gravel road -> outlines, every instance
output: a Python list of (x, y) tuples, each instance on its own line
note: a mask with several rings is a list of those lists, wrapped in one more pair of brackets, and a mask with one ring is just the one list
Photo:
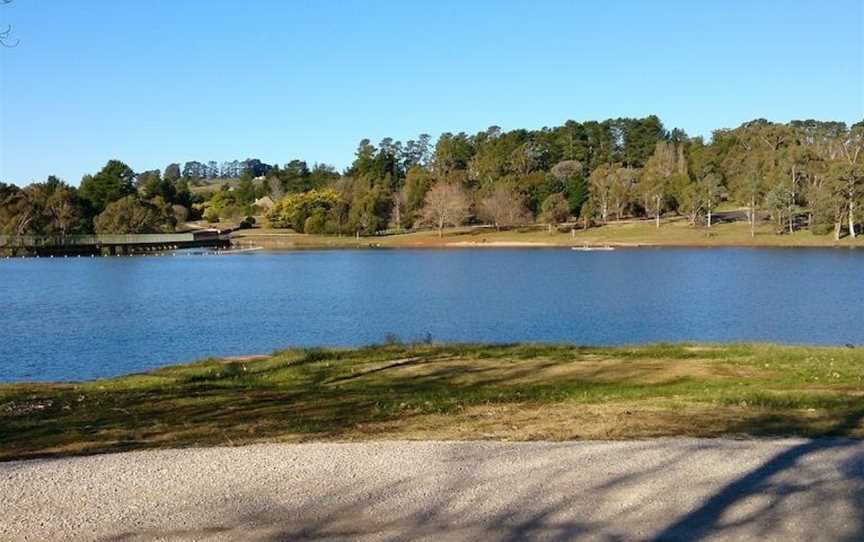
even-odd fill
[(240, 447), (150, 451), (63, 459), (0, 463), (0, 540), (287, 540), (310, 539), (373, 540), (701, 540), (864, 540), (864, 442), (849, 440), (727, 440), (661, 439), (623, 442), (513, 443), (489, 442), (396, 442), (286, 445), (275, 444)]

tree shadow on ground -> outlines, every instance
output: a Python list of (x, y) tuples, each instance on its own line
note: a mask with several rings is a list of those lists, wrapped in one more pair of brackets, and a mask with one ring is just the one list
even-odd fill
[[(721, 533), (723, 529), (732, 525), (739, 526), (744, 522), (755, 522), (759, 517), (759, 512), (733, 524), (724, 523), (724, 516), (736, 505), (755, 495), (771, 495), (771, 500), (761, 511), (767, 513), (777, 508), (782, 501), (794, 493), (814, 490), (816, 484), (776, 484), (771, 481), (780, 475), (794, 470), (810, 456), (828, 450), (860, 446), (861, 440), (825, 437), (807, 440), (777, 454), (764, 463), (728, 484), (701, 503), (698, 507), (669, 525), (652, 539), (656, 541), (675, 540), (700, 540)], [(859, 427), (864, 419), (864, 409), (860, 409), (844, 417), (829, 431), (827, 435), (844, 435)], [(860, 487), (852, 505), (858, 509), (857, 526), (849, 536), (849, 540), (861, 540), (864, 535), (864, 489)], [(863, 458), (858, 455), (849, 464), (844, 474), (864, 485)]]
[[(859, 440), (824, 438), (797, 442), (759, 441), (779, 451), (745, 459), (755, 441), (720, 442), (732, 455), (725, 457), (717, 453), (718, 442), (707, 440), (657, 440), (637, 442), (580, 444), (579, 461), (568, 461), (574, 452), (573, 443), (476, 444), (470, 448), (456, 443), (440, 443), (441, 453), (427, 464), (416, 465), (404, 473), (366, 472), (349, 481), (331, 472), (331, 478), (321, 481), (328, 489), (295, 501), (276, 495), (264, 502), (252, 487), (240, 500), (256, 503), (245, 512), (206, 529), (182, 533), (190, 538), (216, 531), (228, 539), (252, 539), (272, 542), (292, 540), (570, 540), (586, 538), (609, 541), (730, 539), (861, 540), (864, 534), (864, 451)], [(109, 540), (136, 540), (161, 533), (127, 533)], [(713, 473), (718, 466), (734, 473), (733, 479)], [(603, 460), (613, 454), (621, 464)]]

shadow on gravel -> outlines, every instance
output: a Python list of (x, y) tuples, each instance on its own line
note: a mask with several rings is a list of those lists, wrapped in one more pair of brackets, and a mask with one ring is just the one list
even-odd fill
[[(675, 501), (674, 492), (659, 482), (667, 471), (679, 468), (690, 455), (711, 444), (694, 444), (634, 472), (600, 476), (604, 480), (575, 495), (555, 486), (570, 473), (567, 468), (547, 464), (530, 466), (511, 487), (513, 494), (502, 496), (491, 493), (509, 485), (507, 478), (491, 478), (485, 473), (459, 470), (460, 465), (493, 461), (518, 464), (523, 458), (513, 449), (498, 449), (481, 457), (455, 453), (445, 460), (455, 466), (447, 482), (407, 477), (400, 482), (351, 495), (335, 492), (320, 503), (342, 502), (341, 506), (325, 506), (327, 513), (318, 516), (310, 509), (289, 510), (260, 517), (244, 517), (240, 523), (277, 525), (288, 517), (316, 519), (291, 526), (291, 522), (261, 538), (270, 542), (293, 540), (374, 538), (385, 540), (437, 539), (442, 540), (571, 540), (586, 536), (608, 540), (692, 541), (718, 537), (725, 539), (773, 539), (780, 533), (792, 533), (791, 539), (864, 540), (864, 453), (860, 451), (861, 440), (827, 436), (809, 440), (779, 453), (725, 485), (713, 490), (699, 503)], [(671, 523), (647, 526), (645, 532), (633, 532), (634, 522), (625, 518), (639, 518), (647, 501), (670, 499)], [(406, 497), (404, 509), (392, 506), (392, 495), (420, 495), (429, 490), (444, 497), (419, 512), (410, 513), (411, 499)], [(819, 453), (850, 450), (838, 473), (821, 471)], [(864, 421), (864, 408), (842, 419), (828, 435), (845, 435)], [(615, 517), (594, 517), (585, 503), (615, 508)], [(643, 500), (618, 500), (629, 491), (645, 492)], [(488, 499), (500, 499), (503, 504), (494, 514), (488, 514)], [(650, 453), (658, 441), (645, 441), (635, 454)], [(832, 514), (842, 509), (846, 511), (845, 522)], [(395, 514), (374, 514), (382, 506)], [(841, 477), (845, 489), (837, 490), (837, 476)], [(693, 487), (706, 483), (694, 478)], [(574, 514), (574, 507), (587, 512)], [(564, 449), (565, 443), (550, 446)], [(737, 461), (731, 454), (727, 461)]]
[[(666, 476), (678, 468), (694, 474), (693, 457), (710, 457), (723, 462), (711, 441), (691, 441), (672, 448), (665, 440), (626, 444), (629, 464), (602, 463), (602, 454), (622, 452), (600, 445), (583, 456), (585, 468), (597, 473), (584, 482), (565, 459), (571, 452), (566, 443), (543, 445), (543, 459), (536, 459), (519, 445), (503, 446), (492, 444), (468, 451), (455, 445), (445, 453), (436, 468), (419, 469), (421, 473), (374, 483), (339, 480), (331, 489), (297, 505), (261, 500), (259, 495), (248, 495), (260, 512), (227, 519), (224, 527), (183, 534), (191, 539), (217, 533), (224, 538), (268, 541), (354, 539), (397, 540), (572, 540), (584, 537), (609, 541), (726, 539), (733, 540), (761, 540), (782, 538), (789, 540), (838, 539), (851, 541), (864, 539), (864, 463), (859, 440), (825, 438), (812, 440), (782, 451), (719, 489), (710, 483), (712, 465), (706, 465), (706, 477)], [(839, 452), (849, 450), (837, 473), (837, 462), (827, 472), (816, 454)], [(111, 540), (142, 540), (146, 532)], [(688, 496), (707, 494), (694, 506)], [(735, 461), (736, 446), (732, 445), (728, 461)], [(749, 444), (741, 442), (740, 451), (746, 453)], [(846, 489), (837, 490), (838, 475)]]
[[(675, 541), (712, 539), (747, 540), (864, 540), (864, 456), (860, 440), (826, 437), (803, 441), (753, 466), (725, 485), (711, 481), (716, 464), (699, 465), (701, 458), (712, 457), (721, 463), (746, 461), (747, 441), (730, 447), (728, 457), (718, 457), (712, 441), (683, 441), (684, 445), (672, 447), (663, 439), (624, 444), (629, 463), (620, 465), (603, 461), (603, 454), (621, 454), (602, 445), (584, 454), (578, 464), (594, 474), (584, 479), (566, 459), (571, 452), (568, 443), (543, 444), (542, 459), (525, 452), (526, 443), (503, 446), (492, 442), (470, 450), (455, 444), (435, 460), (439, 465), (420, 468), (412, 474), (386, 476), (367, 472), (355, 479), (328, 479), (328, 490), (293, 506), (252, 493), (247, 496), (255, 512), (224, 518), (225, 523), (197, 531), (154, 533), (182, 539), (218, 538), (268, 541), (373, 539), (378, 540), (572, 540), (584, 537), (620, 542), (634, 540)], [(863, 421), (863, 408), (838, 423), (831, 432), (842, 435)], [(114, 537), (112, 541), (149, 540), (151, 533), (141, 532)]]
[[(794, 493), (806, 491), (816, 491), (818, 482), (795, 484), (774, 483), (772, 479), (785, 472), (796, 468), (807, 457), (826, 450), (850, 447), (860, 444), (860, 440), (829, 438), (813, 439), (778, 454), (757, 468), (727, 485), (706, 500), (696, 509), (674, 522), (654, 537), (653, 541), (682, 540), (699, 540), (717, 534), (730, 525), (723, 521), (724, 515), (739, 503), (753, 496), (769, 496), (769, 500), (760, 511), (736, 522), (732, 526), (739, 527), (745, 524), (763, 520), (787, 498)], [(855, 528), (849, 534), (849, 541), (864, 539), (864, 459), (860, 454), (847, 463), (844, 473), (848, 479), (858, 482), (858, 491), (852, 495), (852, 506), (858, 511)], [(845, 417), (830, 431), (829, 435), (843, 435), (860, 425), (864, 416), (864, 408)], [(766, 524), (771, 524), (770, 517)]]

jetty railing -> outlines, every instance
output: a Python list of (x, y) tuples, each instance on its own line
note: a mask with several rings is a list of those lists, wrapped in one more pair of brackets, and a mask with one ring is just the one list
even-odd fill
[(56, 252), (132, 252), (163, 249), (214, 246), (225, 246), (230, 244), (229, 232), (223, 232), (216, 230), (203, 230), (183, 233), (133, 234), (100, 234), (55, 236), (35, 235), (0, 235), (0, 248), (11, 252), (16, 250), (49, 253)]

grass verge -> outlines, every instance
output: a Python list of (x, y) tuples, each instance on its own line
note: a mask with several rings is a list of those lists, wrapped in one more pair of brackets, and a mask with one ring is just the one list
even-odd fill
[(632, 347), (581, 347), (566, 345), (521, 344), (517, 345), (389, 345), (347, 350), (313, 349), (282, 351), (261, 360), (209, 360), (116, 378), (79, 383), (0, 385), (0, 460), (107, 452), (146, 448), (245, 444), (264, 441), (399, 439), (490, 439), (513, 440), (624, 439), (677, 435), (704, 437), (730, 436), (864, 436), (864, 349), (791, 347), (759, 344), (662, 344)]

